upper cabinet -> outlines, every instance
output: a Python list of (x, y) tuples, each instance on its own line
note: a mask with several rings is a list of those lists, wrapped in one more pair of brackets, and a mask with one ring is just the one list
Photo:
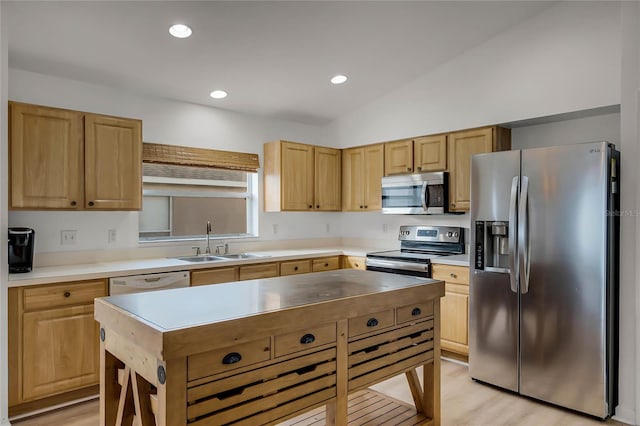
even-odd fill
[(449, 210), (454, 211), (469, 211), (470, 205), (471, 155), (505, 150), (509, 150), (511, 145), (510, 136), (510, 129), (493, 126), (493, 127), (482, 128), (452, 133), (448, 135), (449, 177)]
[(141, 158), (142, 144), (140, 120), (118, 118), (41, 106), (10, 102), (9, 154), (10, 158), (10, 209), (139, 210), (141, 206)]
[(264, 189), (265, 211), (333, 211), (340, 210), (341, 196), (341, 152), (337, 149), (327, 148), (286, 141), (277, 141), (264, 144)]
[(343, 181), (342, 198), (342, 210), (347, 211), (372, 211), (381, 209), (381, 179), (383, 175), (384, 167), (384, 144), (377, 144), (356, 148), (344, 149), (342, 153), (343, 157), (342, 166), (342, 177)]
[(385, 143), (384, 166), (386, 176), (397, 174), (435, 172), (447, 170), (447, 135), (433, 135)]

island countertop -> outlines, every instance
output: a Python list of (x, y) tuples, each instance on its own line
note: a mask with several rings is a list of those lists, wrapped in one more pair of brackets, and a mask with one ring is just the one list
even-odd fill
[(208, 324), (212, 324), (307, 305), (361, 296), (368, 294), (386, 292), (429, 283), (440, 283), (437, 280), (377, 272), (356, 270), (337, 270), (332, 271), (202, 286), (113, 296), (107, 297), (101, 300), (131, 314), (159, 331), (178, 330)]

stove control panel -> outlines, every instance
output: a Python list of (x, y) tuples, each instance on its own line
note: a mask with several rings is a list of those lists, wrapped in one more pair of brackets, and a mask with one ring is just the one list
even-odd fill
[(400, 226), (399, 235), (398, 239), (401, 241), (418, 241), (425, 242), (448, 243), (458, 243), (463, 242), (464, 228), (454, 227), (432, 226), (413, 225), (409, 226)]

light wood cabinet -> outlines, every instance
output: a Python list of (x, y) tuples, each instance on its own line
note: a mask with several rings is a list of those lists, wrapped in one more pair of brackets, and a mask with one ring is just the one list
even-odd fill
[(447, 169), (447, 135), (435, 135), (433, 136), (426, 136), (413, 139), (414, 144), (413, 149), (414, 154), (413, 159), (413, 169), (415, 173), (420, 173), (442, 171)]
[[(63, 402), (64, 395), (86, 388), (91, 391), (99, 382), (99, 333), (98, 326), (93, 317), (93, 298), (107, 295), (107, 280), (94, 280), (49, 285), (9, 288), (10, 309), (9, 316), (9, 396), (10, 414), (15, 415), (27, 407), (33, 409), (52, 404), (51, 397)], [(77, 394), (66, 399), (78, 398)]]
[(264, 187), (265, 211), (333, 211), (340, 210), (341, 202), (341, 154), (340, 150), (284, 141), (276, 141), (264, 144)]
[(365, 257), (355, 256), (342, 256), (342, 269), (349, 269), (366, 270)]
[(442, 318), (441, 327), (441, 345), (442, 349), (465, 357), (468, 356), (468, 328), (469, 306), (469, 268), (466, 267), (434, 264), (432, 276), (436, 279), (445, 281), (445, 295), (441, 300), (441, 314)]
[(381, 179), (384, 173), (384, 144), (377, 144), (356, 148), (352, 148), (343, 150), (342, 155), (342, 180), (343, 184), (342, 191), (342, 211), (373, 211), (381, 209)]
[(385, 150), (384, 167), (386, 176), (397, 174), (434, 172), (447, 170), (447, 135), (442, 134), (418, 137), (410, 139), (388, 142), (384, 144)]
[(502, 128), (496, 126), (452, 133), (448, 135), (449, 177), (449, 211), (468, 211), (470, 206), (471, 155), (511, 149), (510, 129)]
[(252, 265), (240, 266), (239, 277), (240, 275), (240, 280), (246, 280), (275, 277), (279, 276), (279, 270), (278, 263), (261, 263)]
[(142, 169), (141, 154), (142, 150), (141, 121), (20, 103), (10, 102), (10, 130), (9, 135), (10, 165), (10, 209), (137, 210), (141, 208)]
[(239, 267), (225, 267), (205, 269), (192, 271), (190, 279), (191, 286), (205, 285), (210, 284), (216, 284), (235, 281), (239, 280)]
[(284, 276), (302, 274), (311, 272), (311, 259), (302, 259), (304, 260), (299, 260), (280, 262), (280, 276)]
[(340, 256), (330, 256), (332, 257), (318, 258), (312, 260), (312, 272), (318, 272), (334, 270), (341, 269), (340, 262)]

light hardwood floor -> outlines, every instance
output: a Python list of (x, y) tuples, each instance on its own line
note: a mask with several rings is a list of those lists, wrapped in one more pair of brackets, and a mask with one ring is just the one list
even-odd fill
[[(474, 382), (469, 378), (466, 365), (443, 360), (442, 364), (442, 426), (537, 426), (541, 425), (553, 426), (624, 425), (611, 419), (605, 422), (498, 390), (492, 387)], [(46, 426), (53, 425), (76, 426), (96, 426), (98, 422), (98, 402), (94, 400), (32, 418), (11, 422), (17, 426)], [(412, 403), (411, 395), (405, 377), (401, 375), (374, 386), (374, 390), (405, 402)], [(378, 424), (393, 425), (399, 422), (394, 419)]]

